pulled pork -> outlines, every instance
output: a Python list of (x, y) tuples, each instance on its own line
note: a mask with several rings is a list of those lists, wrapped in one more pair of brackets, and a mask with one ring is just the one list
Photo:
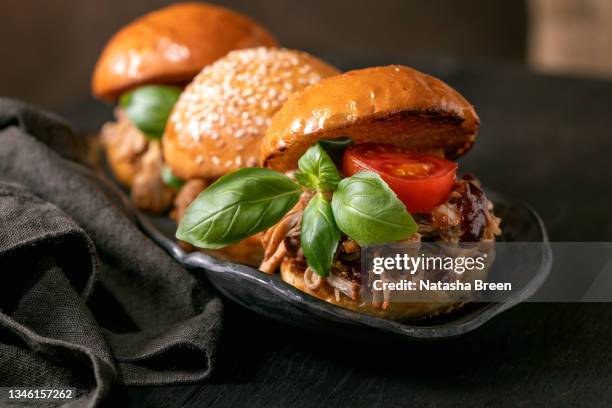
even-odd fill
[(174, 200), (174, 206), (170, 216), (179, 224), (188, 207), (195, 199), (209, 184), (203, 179), (190, 179), (183, 185)]
[(114, 172), (115, 177), (126, 186), (131, 186), (135, 175), (139, 171), (141, 159), (148, 147), (148, 142), (146, 138), (129, 120), (121, 108), (116, 108), (114, 112), (116, 121), (107, 122), (103, 126), (100, 133), (100, 140), (105, 150), (107, 159)]
[[(304, 209), (312, 197), (312, 193), (304, 193), (296, 206), (277, 224), (265, 232), (262, 242), (265, 249), (264, 259), (259, 269), (272, 275), (286, 257), (290, 257), (294, 263), (304, 270), (304, 281), (307, 289), (314, 290), (326, 284), (333, 288), (337, 301), (342, 295), (354, 300), (358, 298), (361, 281), (361, 247), (349, 237), (343, 236), (335, 256), (329, 276), (324, 279), (315, 274), (307, 265), (300, 243), (301, 221)], [(502, 232), (499, 227), (500, 219), (493, 214), (493, 205), (485, 196), (477, 180), (469, 175), (456, 182), (447, 201), (426, 214), (412, 214), (418, 225), (418, 232), (407, 240), (413, 242), (427, 241), (444, 242), (470, 242), (491, 241)], [(388, 303), (388, 299), (380, 299), (379, 305), (384, 308)]]
[(121, 108), (116, 108), (115, 113), (116, 121), (106, 123), (101, 130), (101, 141), (106, 152), (106, 156), (115, 176), (123, 184), (131, 188), (131, 197), (136, 207), (142, 210), (158, 213), (165, 211), (169, 208), (176, 192), (164, 183), (161, 177), (161, 171), (163, 162), (160, 142), (149, 140), (131, 123)]
[(131, 198), (137, 208), (147, 211), (158, 213), (164, 212), (171, 204), (176, 191), (164, 183), (161, 177), (161, 171), (163, 163), (162, 158), (160, 141), (150, 141), (148, 147), (142, 158), (140, 167), (136, 174), (135, 174), (131, 190)]
[(418, 231), (422, 236), (422, 241), (448, 242), (452, 243), (490, 241), (502, 232), (499, 227), (500, 219), (493, 214), (493, 203), (486, 198), (480, 186), (478, 181), (471, 176), (467, 175), (462, 179), (457, 181), (447, 201), (426, 214), (415, 214), (414, 218), (418, 225)]
[(303, 253), (300, 246), (300, 235), (301, 221), (304, 209), (312, 197), (312, 193), (304, 192), (299, 201), (293, 209), (288, 213), (284, 217), (280, 222), (265, 232), (262, 238), (262, 243), (265, 249), (264, 254), (264, 258), (259, 268), (263, 272), (271, 274), (279, 267), (285, 257), (289, 255), (306, 265)]

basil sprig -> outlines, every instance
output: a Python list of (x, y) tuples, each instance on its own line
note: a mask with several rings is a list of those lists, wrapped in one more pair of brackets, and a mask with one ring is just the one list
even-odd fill
[(341, 180), (341, 176), (338, 171), (334, 163), (322, 147), (318, 143), (309, 149), (298, 161), (298, 165), (300, 172), (295, 173), (295, 177), (298, 182), (305, 187), (313, 190), (324, 191), (333, 191)]
[(319, 141), (318, 143), (325, 151), (333, 161), (336, 165), (340, 166), (342, 161), (342, 157), (346, 148), (353, 144), (352, 140), (348, 137), (342, 137), (334, 139), (324, 139)]
[(230, 245), (276, 224), (298, 201), (302, 192), (301, 187), (283, 174), (269, 169), (253, 168), (244, 168), (226, 175), (220, 178), (196, 198), (188, 208), (179, 225), (176, 235), (178, 239), (188, 242), (198, 247), (214, 249)]
[(294, 175), (300, 186), (284, 174), (267, 169), (242, 169), (222, 177), (200, 194), (189, 207), (179, 226), (176, 237), (201, 248), (218, 248), (234, 243), (274, 225), (297, 203), (304, 189), (313, 191), (314, 195), (304, 211), (301, 226), (301, 245), (309, 265), (319, 276), (328, 276), (330, 271), (342, 232), (362, 245), (397, 241), (408, 237), (416, 232), (417, 226), (403, 204), (378, 174), (371, 172), (360, 172), (350, 177), (342, 179), (334, 163), (322, 147), (318, 144), (311, 147), (300, 159), (298, 165), (300, 171)]
[(361, 245), (378, 244), (397, 241), (408, 237), (417, 231), (417, 226), (413, 219), (407, 211), (404, 205), (377, 173), (366, 171), (361, 171), (341, 181), (333, 196), (332, 207), (337, 226), (341, 231)]
[(162, 85), (145, 85), (124, 93), (120, 97), (119, 104), (125, 111), (130, 121), (149, 138), (158, 139), (163, 135), (167, 120), (181, 92), (180, 88)]
[(304, 211), (301, 227), (301, 235), (300, 239), (302, 248), (308, 264), (314, 272), (321, 276), (328, 276), (338, 244), (341, 234), (335, 222), (330, 203), (320, 191), (313, 197)]

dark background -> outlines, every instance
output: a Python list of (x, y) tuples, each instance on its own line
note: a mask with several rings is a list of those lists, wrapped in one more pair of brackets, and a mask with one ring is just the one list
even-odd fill
[[(305, 50), (336, 63), (349, 61), (375, 59), (384, 63), (436, 57), (470, 59), (476, 58), (524, 63), (526, 54), (527, 6), (525, 1), (451, 0), (418, 1), (410, 0), (320, 0), (298, 1), (276, 0), (225, 0), (216, 2), (251, 16), (269, 28), (284, 46)], [(89, 97), (89, 83), (94, 64), (106, 41), (122, 26), (141, 15), (171, 2), (160, 0), (84, 0), (28, 1), (0, 0), (0, 49), (3, 53), (0, 68), (0, 95), (15, 97), (52, 109), (58, 110)]]

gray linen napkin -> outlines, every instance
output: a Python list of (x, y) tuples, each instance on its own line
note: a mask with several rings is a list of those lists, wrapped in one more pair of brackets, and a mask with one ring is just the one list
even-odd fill
[(205, 286), (177, 264), (135, 226), (133, 211), (109, 181), (80, 162), (86, 150), (84, 138), (77, 136), (61, 119), (20, 102), (0, 98), (0, 387), (72, 387), (78, 390), (77, 398), (68, 402), (68, 406), (96, 406), (115, 383), (145, 385), (193, 382), (210, 376), (221, 326), (222, 304)]

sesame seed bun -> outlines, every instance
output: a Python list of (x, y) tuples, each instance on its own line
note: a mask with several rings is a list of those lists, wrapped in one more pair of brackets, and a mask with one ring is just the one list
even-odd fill
[(113, 36), (104, 49), (96, 65), (92, 80), (92, 92), (99, 99), (114, 100), (125, 90), (147, 83), (176, 84), (186, 84), (205, 66), (225, 55), (231, 50), (261, 46), (276, 46), (277, 42), (263, 27), (247, 17), (224, 8), (203, 3), (175, 3), (174, 4), (148, 14), (134, 21), (123, 28)]
[(169, 118), (163, 138), (163, 152), (166, 163), (178, 177), (183, 179), (200, 178), (217, 178), (233, 170), (258, 164), (260, 143), (273, 116), (292, 93), (300, 90), (326, 77), (340, 73), (337, 69), (304, 52), (284, 49), (259, 47), (252, 49), (233, 51), (223, 58), (205, 68), (187, 87), (180, 97)]
[(270, 125), (261, 146), (261, 162), (265, 166), (282, 171), (294, 169), (300, 156), (312, 145), (322, 139), (330, 139), (348, 136), (356, 143), (374, 142), (393, 144), (415, 151), (428, 152), (442, 150), (447, 158), (454, 159), (464, 154), (473, 145), (480, 122), (472, 106), (456, 91), (440, 80), (405, 66), (392, 65), (352, 71), (323, 80), (292, 96), (283, 106)]

